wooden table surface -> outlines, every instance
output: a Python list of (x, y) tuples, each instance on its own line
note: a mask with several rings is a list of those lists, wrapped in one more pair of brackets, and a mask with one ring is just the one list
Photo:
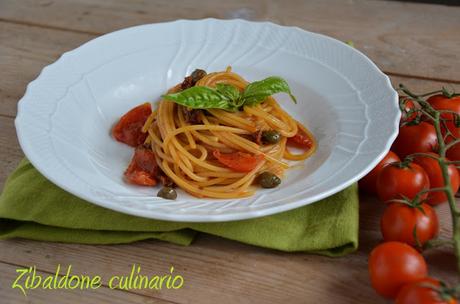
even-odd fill
[[(360, 204), (360, 246), (357, 252), (341, 258), (330, 258), (302, 253), (292, 254), (258, 248), (202, 234), (189, 248), (152, 240), (125, 245), (103, 246), (52, 243), (17, 239), (0, 242), (0, 303), (217, 303), (384, 303), (371, 288), (368, 281), (367, 258), (370, 251), (381, 239), (378, 226), (382, 205), (373, 198), (362, 196)], [(16, 137), (13, 121), (16, 114), (16, 104), (23, 94), (27, 84), (37, 76), (42, 68), (54, 61), (64, 52), (70, 50), (95, 37), (117, 29), (140, 24), (167, 21), (182, 18), (194, 19), (210, 17), (223, 18), (242, 18), (252, 20), (268, 20), (285, 25), (293, 25), (334, 37), (344, 41), (352, 40), (357, 48), (366, 54), (389, 76), (395, 85), (402, 82), (419, 92), (433, 90), (445, 85), (460, 89), (460, 7), (387, 1), (338, 0), (318, 1), (277, 1), (273, 0), (195, 1), (161, 0), (156, 1), (90, 0), (0, 0), (0, 186), (23, 156)], [(35, 265), (40, 274), (52, 274), (58, 265), (72, 265), (75, 273), (109, 277), (116, 274), (127, 274), (133, 263), (140, 264), (145, 274), (165, 273), (171, 266), (186, 279), (184, 287), (178, 290), (110, 290), (106, 283), (101, 288), (89, 291), (49, 290), (32, 290), (26, 299), (18, 290), (10, 288), (18, 267)], [(431, 274), (451, 282), (458, 280), (454, 264), (454, 257), (448, 248), (425, 253)], [(450, 233), (450, 220), (447, 206), (438, 208), (444, 237)]]

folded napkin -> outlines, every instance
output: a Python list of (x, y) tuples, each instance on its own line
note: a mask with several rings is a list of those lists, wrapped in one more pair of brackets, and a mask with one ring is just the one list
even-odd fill
[(278, 214), (255, 219), (215, 223), (186, 223), (155, 220), (132, 216), (120, 213), (91, 204), (66, 192), (46, 179), (27, 160), (23, 160), (8, 179), (0, 198), (0, 239), (19, 237), (37, 240), (94, 244), (108, 244), (127, 243), (152, 238), (182, 245), (190, 245), (198, 232), (202, 232), (258, 246), (285, 251), (305, 251), (332, 256), (339, 256), (354, 251), (358, 245), (358, 197), (356, 184), (334, 195), (319, 202), (293, 210)]

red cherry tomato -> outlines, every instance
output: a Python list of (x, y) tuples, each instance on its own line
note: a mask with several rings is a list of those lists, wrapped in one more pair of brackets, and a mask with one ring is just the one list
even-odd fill
[(287, 144), (298, 148), (309, 150), (312, 146), (313, 143), (311, 138), (304, 131), (299, 128), (297, 134), (292, 137), (287, 138)]
[[(460, 139), (460, 127), (456, 127), (453, 121), (446, 121), (446, 125), (449, 131), (451, 132), (452, 136), (447, 136), (446, 141), (445, 139), (446, 144), (448, 144), (455, 140)], [(453, 161), (460, 161), (460, 143), (458, 143), (450, 147), (446, 152), (446, 154), (447, 158)], [(442, 125), (441, 127), (442, 135), (445, 136), (446, 134), (446, 128)], [(457, 170), (460, 175), (460, 169), (457, 168)]]
[(409, 245), (399, 242), (385, 242), (374, 248), (370, 254), (368, 267), (369, 269), (371, 283), (374, 289), (381, 295), (387, 298), (395, 298), (400, 288), (407, 284), (424, 278), (427, 274), (427, 265), (422, 255)]
[(400, 128), (398, 136), (393, 144), (392, 149), (401, 159), (404, 159), (407, 155), (419, 152), (431, 152), (435, 150), (437, 146), (437, 138), (436, 131), (433, 125), (426, 122), (421, 122), (420, 124), (414, 125), (405, 125)]
[(142, 132), (142, 128), (145, 123), (147, 119), (152, 113), (151, 105), (149, 103), (145, 103), (136, 107), (132, 109), (120, 118), (119, 122), (115, 125), (112, 131), (113, 137), (117, 140), (133, 147), (143, 144), (148, 134)]
[(438, 291), (434, 290), (440, 286), (440, 284), (438, 280), (428, 277), (415, 282), (413, 282), (403, 286), (399, 292), (395, 301), (395, 304), (454, 304), (458, 303), (454, 297), (446, 295), (449, 299), (443, 299)]
[[(447, 127), (453, 136), (449, 136), (445, 139), (447, 144), (452, 142), (453, 140), (460, 139), (460, 127), (456, 127), (453, 121), (446, 121), (446, 123)], [(460, 161), (460, 143), (457, 143), (451, 147), (446, 151), (446, 155), (450, 160), (455, 161)], [(442, 133), (444, 137), (445, 133), (446, 135), (445, 128), (442, 128)], [(460, 169), (457, 169), (459, 173), (460, 175)]]
[[(377, 192), (380, 199), (385, 202), (395, 199), (401, 199), (405, 197), (412, 200), (420, 191), (430, 189), (430, 182), (427, 174), (422, 167), (414, 163), (405, 164), (400, 162), (391, 164), (383, 168), (379, 174), (377, 180)], [(426, 198), (428, 194), (424, 194), (419, 197), (422, 199)]]
[(417, 116), (417, 112), (413, 111), (418, 108), (417, 107), (413, 100), (410, 99), (406, 97), (402, 97), (400, 102), (401, 116), (401, 122), (410, 122), (414, 120)]
[(253, 155), (246, 153), (240, 151), (231, 153), (222, 153), (218, 150), (214, 150), (213, 154), (216, 159), (221, 163), (233, 170), (239, 172), (249, 172), (253, 170), (264, 158), (264, 156), (260, 154), (261, 155)]
[[(430, 182), (430, 187), (433, 188), (444, 187), (444, 180), (442, 174), (441, 168), (436, 160), (429, 157), (415, 157), (414, 162), (420, 165), (426, 172), (429, 178)], [(454, 165), (448, 165), (448, 173), (452, 187), (452, 190), (455, 194), (458, 190), (460, 185), (460, 179), (458, 171)], [(440, 191), (436, 192), (430, 192), (428, 195), (427, 202), (432, 205), (437, 205), (448, 200), (444, 192)], [(427, 153), (433, 156), (438, 157), (438, 155), (434, 153)]]
[(385, 241), (397, 241), (406, 243), (413, 246), (417, 245), (413, 233), (415, 227), (418, 241), (422, 245), (436, 236), (439, 230), (438, 218), (436, 213), (430, 205), (426, 204), (421, 204), (418, 208), (422, 208), (423, 212), (417, 208), (399, 203), (391, 203), (385, 210), (381, 219), (381, 231)]
[(141, 146), (139, 146), (135, 151), (134, 155), (129, 165), (124, 174), (126, 180), (130, 183), (143, 186), (153, 186), (157, 184), (156, 178), (159, 169), (156, 161), (154, 152)]
[[(441, 94), (430, 96), (427, 100), (435, 110), (447, 110), (455, 112), (460, 115), (460, 96), (455, 96), (450, 98)], [(446, 123), (449, 130), (454, 136), (456, 138), (460, 138), (460, 128), (457, 128), (454, 123), (454, 115), (450, 113), (444, 113), (440, 116), (447, 120)], [(452, 160), (460, 160), (460, 144), (457, 144), (447, 151), (447, 157)], [(454, 139), (451, 137), (447, 139), (447, 143), (452, 141)], [(443, 136), (445, 133), (445, 128), (443, 128)]]
[[(447, 97), (442, 94), (438, 94), (432, 96), (427, 99), (427, 101), (434, 109), (439, 110), (447, 110), (455, 112), (459, 114), (460, 114), (460, 96), (451, 97), (451, 98)], [(443, 113), (442, 112), (441, 117), (449, 120), (453, 120), (454, 119), (454, 115), (450, 113)]]
[[(447, 110), (455, 112), (460, 115), (460, 96), (455, 96), (450, 98), (441, 94), (430, 96), (427, 100), (435, 110)], [(447, 144), (456, 138), (460, 138), (460, 128), (456, 127), (454, 123), (454, 115), (449, 113), (443, 113), (441, 116), (442, 118), (447, 119), (446, 124), (449, 131), (453, 134), (454, 138), (450, 137), (446, 140)], [(460, 144), (456, 144), (448, 150), (446, 156), (451, 160), (456, 161), (460, 161)], [(443, 135), (445, 135), (445, 128), (443, 128)]]
[(458, 144), (456, 144), (449, 149), (446, 153), (446, 156), (450, 159), (454, 161), (459, 161), (460, 159), (460, 143)]
[(377, 192), (377, 186), (376, 184), (378, 175), (384, 167), (391, 163), (400, 161), (399, 157), (393, 152), (389, 151), (385, 157), (371, 170), (368, 174), (359, 181), (359, 188), (364, 191), (372, 194), (376, 194)]

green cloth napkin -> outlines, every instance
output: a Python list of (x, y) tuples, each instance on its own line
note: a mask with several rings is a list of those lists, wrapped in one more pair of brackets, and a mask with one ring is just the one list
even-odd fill
[(37, 240), (93, 244), (110, 244), (127, 243), (152, 238), (182, 245), (190, 245), (199, 231), (253, 245), (285, 251), (305, 251), (332, 256), (340, 256), (356, 250), (358, 243), (358, 197), (356, 184), (334, 195), (319, 202), (293, 210), (274, 215), (248, 220), (214, 223), (186, 223), (155, 220), (132, 216), (120, 213), (91, 204), (66, 192), (46, 179), (27, 160), (23, 160), (8, 179), (0, 198), (0, 239), (19, 237)]

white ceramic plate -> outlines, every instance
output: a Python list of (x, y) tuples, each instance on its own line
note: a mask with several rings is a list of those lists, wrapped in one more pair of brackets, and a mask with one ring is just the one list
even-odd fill
[[(397, 93), (392, 89), (389, 79), (364, 55), (340, 41), (293, 27), (285, 27), (266, 22), (259, 23), (236, 20), (227, 21), (208, 19), (197, 21), (180, 20), (174, 22), (144, 25), (117, 31), (97, 38), (64, 55), (54, 63), (44, 68), (39, 77), (28, 86), (26, 93), (19, 103), (18, 115), (15, 122), (20, 143), (27, 157), (40, 172), (53, 182), (69, 192), (95, 204), (118, 211), (144, 217), (178, 221), (200, 221), (204, 222), (246, 219), (277, 213), (312, 203), (340, 191), (365, 175), (386, 154), (397, 134), (400, 115), (397, 103)], [(318, 140), (319, 148), (315, 155), (306, 161), (304, 168), (289, 170), (281, 186), (272, 190), (259, 190), (256, 195), (248, 199), (230, 200), (197, 199), (180, 191), (176, 202), (156, 198), (157, 189), (127, 185), (121, 178), (133, 152), (132, 148), (112, 140), (109, 132), (115, 121), (130, 108), (146, 101), (155, 101), (170, 87), (179, 82), (196, 68), (212, 71), (222, 70), (229, 65), (248, 80), (252, 81), (275, 75), (286, 78), (299, 102), (296, 106), (281, 94), (277, 99), (286, 110), (311, 129)]]

